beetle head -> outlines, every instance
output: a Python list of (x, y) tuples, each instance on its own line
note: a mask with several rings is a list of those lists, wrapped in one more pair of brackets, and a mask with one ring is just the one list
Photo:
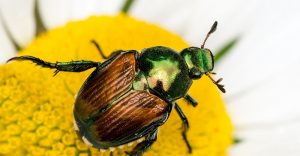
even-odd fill
[(214, 81), (210, 75), (210, 74), (214, 74), (212, 71), (214, 67), (214, 57), (212, 53), (209, 49), (205, 48), (204, 48), (206, 40), (207, 40), (211, 33), (212, 33), (216, 30), (217, 26), (217, 22), (214, 22), (203, 43), (200, 48), (196, 47), (190, 47), (182, 50), (180, 54), (183, 58), (187, 64), (189, 69), (189, 74), (190, 78), (195, 79), (199, 79), (203, 76), (201, 75), (206, 75), (212, 80), (214, 84), (216, 84), (219, 89), (223, 92), (225, 92), (224, 86), (218, 83), (223, 79), (220, 79), (216, 81)]
[(181, 56), (183, 57), (187, 64), (189, 68), (189, 76), (193, 79), (198, 79), (202, 77), (202, 75), (208, 73), (212, 71), (214, 67), (214, 60), (213, 55), (209, 49), (200, 48), (196, 47), (190, 47), (185, 49), (181, 52)]

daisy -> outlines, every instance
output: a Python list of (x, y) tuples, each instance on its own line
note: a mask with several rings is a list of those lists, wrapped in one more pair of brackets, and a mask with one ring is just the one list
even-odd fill
[[(169, 30), (184, 38), (190, 45), (200, 46), (203, 36), (215, 19), (220, 23), (217, 31), (206, 45), (214, 52), (222, 49), (223, 45), (237, 41), (229, 53), (220, 60), (216, 67), (217, 73), (223, 77), (228, 92), (224, 95), (228, 110), (235, 127), (235, 136), (243, 141), (230, 149), (230, 155), (299, 155), (300, 151), (297, 146), (300, 141), (297, 131), (299, 131), (299, 106), (296, 102), (297, 95), (300, 84), (297, 80), (300, 74), (295, 67), (299, 67), (300, 57), (297, 46), (300, 22), (296, 20), (300, 14), (299, 2), (295, 0), (286, 1), (280, 0), (272, 1), (268, 0), (240, 1), (234, 0), (226, 1), (200, 1), (192, 0), (188, 1), (180, 0), (154, 0), (150, 1), (140, 0), (135, 2), (130, 10), (130, 15), (136, 18), (156, 24)], [(0, 4), (1, 13), (0, 40), (0, 58), (3, 63), (13, 55), (17, 49), (27, 47), (35, 35), (37, 26), (34, 17), (34, 0), (16, 0), (6, 1), (2, 0)], [(87, 1), (47, 0), (38, 1), (40, 15), (45, 27), (49, 29), (65, 25), (67, 22), (86, 18), (91, 15), (106, 14), (115, 15), (123, 4), (121, 0), (106, 1), (96, 0)], [(54, 61), (59, 59), (53, 57)]]

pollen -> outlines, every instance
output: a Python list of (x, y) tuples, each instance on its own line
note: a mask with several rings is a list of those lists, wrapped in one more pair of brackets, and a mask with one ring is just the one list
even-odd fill
[[(79, 73), (60, 72), (53, 78), (53, 70), (41, 68), (28, 62), (14, 62), (0, 66), (0, 155), (8, 156), (15, 155), (28, 155), (32, 156), (39, 155), (52, 156), (64, 155), (73, 156), (77, 155), (84, 156), (96, 156), (109, 155), (109, 150), (103, 153), (99, 150), (84, 144), (81, 138), (76, 133), (73, 123), (73, 111), (74, 97), (87, 77), (91, 74), (92, 70)], [(116, 50), (127, 50), (132, 49), (140, 51), (145, 48), (153, 46), (166, 46), (178, 51), (189, 46), (181, 37), (160, 27), (121, 14), (116, 16), (95, 16), (81, 21), (71, 22), (64, 26), (49, 31), (36, 38), (28, 47), (19, 53), (19, 55), (31, 55), (51, 62), (62, 61), (81, 60), (104, 61), (92, 43), (91, 39), (97, 41), (106, 55)], [(232, 144), (232, 125), (224, 107), (224, 102), (218, 90), (208, 78), (204, 77), (194, 82), (188, 93), (200, 102), (196, 108), (189, 105), (183, 100), (178, 101), (189, 120), (190, 126), (188, 137), (194, 153), (189, 154), (181, 135), (182, 122), (174, 110), (167, 122), (159, 128), (158, 140), (153, 145), (144, 155), (149, 156), (186, 156), (190, 155), (199, 156), (227, 156), (226, 149)], [(125, 155), (125, 152), (132, 148), (125, 144), (123, 149), (117, 148), (111, 152), (115, 155)]]

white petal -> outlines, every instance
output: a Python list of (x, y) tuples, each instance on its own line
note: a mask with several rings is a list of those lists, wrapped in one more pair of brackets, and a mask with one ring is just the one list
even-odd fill
[(42, 18), (44, 23), (47, 28), (52, 28), (63, 25), (69, 21), (87, 18), (89, 16), (93, 15), (112, 14), (116, 14), (119, 10), (123, 1), (124, 0), (112, 0), (108, 1), (102, 0), (91, 0), (87, 1), (81, 0), (40, 0), (39, 5), (41, 13)]
[(0, 3), (1, 15), (10, 33), (13, 37), (13, 38), (21, 47), (25, 47), (33, 38), (35, 34), (35, 30), (34, 11), (34, 0), (0, 0)]
[(186, 23), (191, 19), (190, 17), (192, 14), (191, 8), (196, 0), (190, 0), (188, 3), (184, 0), (163, 0), (165, 1), (157, 0), (138, 0), (140, 1), (135, 1), (135, 3), (130, 12), (130, 16), (131, 15), (149, 22), (155, 23), (172, 31), (178, 33), (176, 34), (181, 34), (185, 33), (187, 29), (185, 28), (189, 28), (187, 24)]
[(59, 25), (64, 25), (66, 21), (67, 21), (71, 18), (71, 14), (72, 8), (70, 7), (72, 2), (72, 0), (39, 0), (38, 3), (40, 14), (43, 22), (47, 28), (51, 28), (55, 27)]
[(210, 47), (212, 49), (224, 43), (230, 39), (247, 30), (250, 28), (255, 18), (252, 14), (256, 10), (258, 0), (250, 1), (230, 0), (226, 1), (208, 0), (204, 0), (200, 1), (196, 0), (191, 0), (187, 2), (186, 0), (167, 0), (163, 1), (159, 0), (139, 0), (133, 8), (132, 13), (134, 16), (156, 23), (181, 35), (193, 46), (200, 46), (206, 34), (209, 30), (213, 22), (217, 20), (219, 24), (217, 32), (211, 38), (206, 47)]
[(0, 21), (0, 46), (1, 44), (0, 49), (0, 64), (5, 63), (7, 60), (15, 55), (15, 51), (16, 51), (14, 46), (11, 42), (2, 24), (1, 19)]
[(122, 4), (123, 4), (124, 0), (109, 0), (111, 1), (103, 0), (91, 0), (87, 1), (79, 0), (73, 0), (72, 7), (72, 19), (83, 19), (93, 15), (98, 15), (109, 14), (113, 15), (118, 13)]
[[(286, 69), (279, 71), (275, 74), (271, 76), (267, 79), (258, 84), (255, 84), (254, 88), (249, 88), (248, 93), (246, 90), (245, 95), (241, 94), (233, 95), (236, 97), (228, 97), (228, 107), (231, 115), (236, 127), (254, 126), (258, 124), (275, 124), (278, 122), (287, 122), (295, 119), (300, 117), (299, 93), (300, 83), (298, 80), (300, 79), (300, 71), (295, 68), (300, 66), (300, 58), (299, 59), (297, 63), (291, 63), (285, 66), (287, 67), (291, 67), (291, 69)], [(278, 68), (279, 70), (284, 68)]]
[[(300, 114), (300, 105), (296, 103), (299, 101), (297, 94), (300, 87), (300, 83), (297, 81), (300, 77), (300, 73), (298, 69), (300, 65), (300, 53), (297, 51), (300, 31), (300, 22), (295, 20), (300, 13), (292, 3), (286, 4), (282, 0), (282, 4), (273, 2), (273, 6), (266, 11), (264, 7), (258, 11), (256, 16), (260, 15), (251, 29), (243, 38), (240, 43), (222, 63), (217, 69), (224, 79), (228, 92), (226, 95), (233, 118), (236, 124), (240, 125), (251, 124), (259, 122), (268, 122), (292, 119)], [(281, 9), (287, 10), (284, 12), (277, 12)]]
[(258, 127), (255, 129), (248, 130), (246, 129), (240, 130), (237, 134), (242, 140), (242, 142), (238, 144), (233, 146), (230, 151), (230, 156), (289, 156), (299, 156), (300, 152), (299, 143), (300, 145), (300, 137), (299, 133), (300, 129), (300, 120), (290, 123), (282, 123), (275, 126), (266, 125), (262, 127)]
[(226, 96), (228, 107), (236, 128), (236, 134), (245, 141), (230, 150), (232, 156), (238, 155), (248, 156), (253, 155), (262, 156), (269, 155), (276, 156), (287, 155), (295, 156), (300, 154), (298, 146), (300, 142), (298, 133), (300, 129), (299, 121), (300, 117), (299, 93), (300, 83), (297, 79), (300, 79), (300, 72), (298, 68), (300, 65), (300, 54), (298, 50), (300, 28), (300, 22), (296, 20), (300, 16), (299, 2), (295, 1), (288, 2), (279, 0), (280, 1), (263, 1), (253, 14), (256, 18), (254, 22), (247, 32), (245, 32), (243, 38), (230, 54), (219, 64), (217, 72), (225, 78), (224, 81), (228, 92)]
[(191, 15), (191, 20), (186, 24), (188, 25), (187, 30), (187, 34), (186, 32), (185, 37), (192, 45), (200, 47), (206, 34), (209, 30), (214, 21), (218, 21), (218, 28), (216, 32), (211, 36), (206, 45), (208, 47), (214, 51), (218, 45), (222, 45), (223, 44), (230, 39), (247, 30), (251, 25), (253, 18), (249, 17), (249, 10), (254, 10), (253, 6), (255, 6), (255, 0), (253, 1), (227, 0), (229, 1), (204, 0), (206, 1), (197, 1), (193, 6), (193, 12)]

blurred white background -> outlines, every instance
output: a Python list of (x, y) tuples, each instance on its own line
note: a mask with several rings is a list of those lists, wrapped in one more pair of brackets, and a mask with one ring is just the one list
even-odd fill
[[(221, 60), (216, 67), (218, 75), (224, 78), (224, 83), (228, 92), (224, 95), (229, 113), (234, 123), (236, 136), (242, 139), (241, 143), (234, 146), (230, 149), (230, 156), (300, 156), (300, 105), (299, 101), (300, 75), (300, 54), (299, 49), (300, 37), (300, 0), (229, 0), (225, 1), (215, 0), (136, 0), (130, 11), (131, 16), (157, 24), (178, 34), (188, 41), (192, 46), (199, 46), (210, 27), (215, 20), (219, 21), (218, 31), (214, 33), (206, 44), (212, 51), (216, 51), (232, 39), (239, 37), (239, 41), (232, 51)], [(16, 50), (10, 38), (14, 39), (19, 46), (25, 47), (35, 35), (34, 6), (34, 0), (0, 0), (0, 63), (15, 55)], [(63, 25), (68, 21), (82, 19), (91, 15), (116, 14), (125, 0), (39, 0), (38, 4), (43, 22), (48, 29)]]

